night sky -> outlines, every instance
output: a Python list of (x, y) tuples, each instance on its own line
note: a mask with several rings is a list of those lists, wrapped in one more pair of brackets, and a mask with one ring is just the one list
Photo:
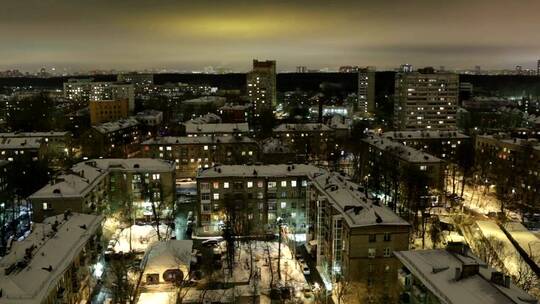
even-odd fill
[(295, 65), (303, 65), (312, 68), (336, 68), (342, 65), (371, 65), (380, 69), (391, 68), (407, 62), (417, 66), (445, 66), (449, 68), (473, 68), (475, 64), (487, 68), (513, 68), (517, 64), (532, 68), (540, 56), (540, 0), (441, 0), (318, 1), (314, 0), (294, 1), (207, 1), (111, 0), (107, 1), (55, 0), (0, 0), (0, 69), (34, 70), (44, 66), (74, 71), (92, 69), (147, 69), (162, 68), (184, 70), (201, 69), (206, 66), (224, 67), (239, 71), (247, 71), (253, 58), (278, 60), (278, 70), (294, 70)]

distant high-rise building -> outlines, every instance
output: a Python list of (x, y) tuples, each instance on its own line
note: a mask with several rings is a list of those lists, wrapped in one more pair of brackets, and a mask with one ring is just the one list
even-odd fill
[(263, 61), (253, 60), (253, 70), (247, 74), (247, 90), (248, 98), (252, 104), (255, 117), (258, 117), (263, 110), (267, 109), (274, 110), (276, 103), (276, 61), (274, 60)]
[(397, 73), (395, 80), (394, 113), (394, 125), (396, 130), (418, 130), (427, 129), (452, 130), (456, 128), (456, 119), (459, 90), (459, 75), (451, 73), (435, 73), (432, 67), (431, 68), (421, 69), (417, 72), (401, 73)]
[(476, 75), (480, 75), (482, 73), (481, 68), (481, 66), (480, 65), (476, 65), (475, 68), (475, 73)]
[(358, 78), (357, 111), (360, 115), (364, 115), (373, 114), (375, 110), (375, 71), (370, 68), (363, 68), (358, 70)]
[(297, 66), (296, 69), (296, 73), (307, 73), (308, 71), (307, 67), (305, 66)]
[(521, 75), (523, 72), (522, 66), (521, 65), (517, 65), (516, 68), (516, 73), (517, 75)]
[(540, 60), (538, 60), (537, 63), (537, 75), (540, 76)]
[(409, 73), (407, 72), (412, 72), (413, 70), (413, 68), (411, 64), (402, 64), (400, 67), (399, 71), (402, 72)]

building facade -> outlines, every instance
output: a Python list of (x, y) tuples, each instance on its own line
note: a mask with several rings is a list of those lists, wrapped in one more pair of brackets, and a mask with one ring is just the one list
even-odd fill
[(398, 142), (402, 144), (425, 152), (445, 160), (456, 160), (459, 148), (462, 144), (471, 143), (471, 137), (457, 131), (443, 131), (439, 130), (429, 131), (420, 130), (418, 131), (391, 131), (383, 133), (381, 136), (386, 139)]
[(426, 68), (420, 72), (413, 72), (397, 73), (395, 80), (394, 111), (394, 126), (396, 130), (417, 130), (421, 129), (456, 130), (456, 116), (459, 93), (459, 77), (457, 74), (445, 73), (436, 73), (431, 69)]
[(505, 199), (507, 207), (518, 209), (524, 213), (537, 213), (540, 209), (540, 143), (535, 139), (522, 139), (501, 134), (499, 135), (477, 135), (475, 139), (475, 146), (477, 173), (478, 182), (482, 183), (487, 186), (494, 185), (497, 191), (498, 195)]
[(135, 107), (134, 86), (132, 83), (120, 82), (97, 82), (90, 78), (88, 79), (70, 79), (63, 84), (64, 97), (70, 100), (82, 102), (109, 100), (128, 99), (128, 108), (131, 113)]
[(175, 163), (177, 178), (183, 178), (187, 177), (194, 178), (197, 174), (198, 170), (212, 167), (216, 164), (221, 164), (228, 165), (254, 163), (259, 160), (259, 146), (254, 140), (248, 137), (240, 136), (204, 136), (200, 137), (160, 137), (151, 139), (141, 143), (143, 156), (152, 158), (165, 159)]
[(144, 219), (152, 215), (151, 199), (160, 204), (164, 213), (172, 208), (175, 198), (175, 172), (173, 164), (167, 161), (150, 159), (133, 158), (131, 159), (100, 159), (90, 160), (76, 164), (69, 171), (54, 178), (49, 184), (32, 194), (29, 198), (33, 208), (33, 220), (38, 223), (46, 217), (61, 213), (67, 210), (83, 213), (123, 212), (127, 210), (126, 203), (133, 207), (131, 217), (139, 219)]
[(129, 105), (127, 99), (122, 99), (118, 100), (91, 100), (89, 103), (90, 120), (92, 125), (97, 125), (103, 123), (117, 120), (127, 118), (129, 114)]
[(92, 127), (81, 136), (82, 155), (87, 158), (110, 157), (128, 157), (139, 151), (138, 146), (141, 140), (140, 127), (139, 122), (134, 118), (129, 118), (100, 124)]
[(258, 117), (262, 111), (267, 110), (274, 111), (276, 104), (276, 61), (263, 61), (253, 60), (253, 68), (247, 75), (247, 90), (248, 100), (251, 102), (253, 111), (255, 117)]
[(304, 124), (282, 124), (274, 128), (273, 131), (274, 136), (290, 147), (292, 149), (298, 154), (306, 159), (326, 161), (328, 159), (333, 155), (335, 146), (335, 130), (322, 123), (306, 123)]
[(23, 241), (15, 242), (9, 253), (0, 260), (0, 291), (1, 289), (0, 303), (40, 303), (44, 304), (67, 303), (80, 303), (89, 301), (94, 287), (97, 281), (94, 272), (101, 246), (101, 233), (103, 216), (99, 216), (66, 212), (67, 213), (47, 218), (43, 223), (36, 223), (32, 233)]
[(369, 68), (358, 69), (358, 82), (357, 103), (356, 112), (363, 116), (373, 115), (375, 110), (375, 71)]

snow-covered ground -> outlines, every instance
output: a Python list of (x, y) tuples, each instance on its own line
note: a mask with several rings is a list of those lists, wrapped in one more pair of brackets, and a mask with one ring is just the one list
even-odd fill
[[(113, 236), (113, 250), (117, 253), (121, 252), (126, 253), (131, 251), (136, 252), (144, 252), (150, 244), (158, 241), (158, 238), (156, 226), (148, 225), (133, 225), (130, 227), (123, 229)], [(169, 239), (172, 237), (170, 228), (166, 225), (160, 225), (160, 235), (162, 239)]]

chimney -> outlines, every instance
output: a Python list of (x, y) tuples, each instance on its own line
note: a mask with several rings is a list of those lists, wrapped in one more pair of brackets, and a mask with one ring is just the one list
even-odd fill
[(510, 288), (511, 278), (509, 275), (505, 275), (504, 278), (504, 287), (509, 288)]
[(459, 281), (461, 278), (461, 269), (458, 267), (456, 267), (455, 270), (455, 278), (454, 276), (455, 281)]

